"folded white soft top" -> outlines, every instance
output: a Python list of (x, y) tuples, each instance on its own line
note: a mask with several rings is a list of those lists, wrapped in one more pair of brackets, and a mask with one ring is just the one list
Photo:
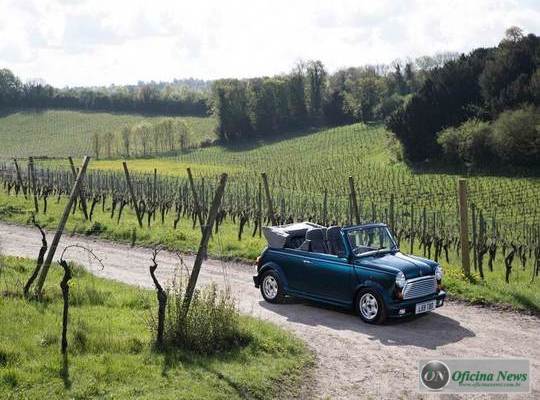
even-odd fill
[(284, 248), (288, 239), (294, 237), (305, 237), (307, 230), (314, 228), (323, 228), (323, 226), (314, 223), (308, 222), (300, 222), (291, 224), (278, 226), (263, 227), (262, 230), (270, 248)]

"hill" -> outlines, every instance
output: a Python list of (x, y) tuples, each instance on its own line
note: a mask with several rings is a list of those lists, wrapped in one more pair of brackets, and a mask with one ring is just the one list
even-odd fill
[[(165, 117), (136, 114), (123, 114), (95, 112), (63, 111), (56, 111), (50, 110), (41, 112), (31, 111), (19, 111), (0, 114), (0, 135), (2, 142), (0, 149), (0, 158), (21, 157), (33, 156), (38, 157), (54, 157), (81, 156), (87, 154), (93, 154), (92, 137), (93, 133), (117, 132), (125, 126), (132, 126), (143, 121), (157, 122)], [(191, 130), (192, 142), (197, 143), (215, 138), (214, 133), (215, 120), (210, 117), (172, 117), (172, 121), (185, 121)]]

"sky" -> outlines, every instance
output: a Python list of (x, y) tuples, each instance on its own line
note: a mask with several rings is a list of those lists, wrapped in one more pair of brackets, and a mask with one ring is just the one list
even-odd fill
[(270, 1), (254, 0), (170, 0), (0, 0), (0, 68), (9, 68), (23, 80), (40, 79), (55, 86), (97, 86), (115, 84), (132, 84), (141, 81), (165, 81), (189, 77), (207, 79), (272, 75), (287, 72), (300, 60), (320, 59), (331, 73), (342, 67), (384, 63), (447, 51), (467, 52), (477, 47), (494, 46), (500, 41), (507, 27), (517, 25), (527, 33), (540, 34), (540, 0), (447, 0), (441, 1), (365, 0), (274, 0)]

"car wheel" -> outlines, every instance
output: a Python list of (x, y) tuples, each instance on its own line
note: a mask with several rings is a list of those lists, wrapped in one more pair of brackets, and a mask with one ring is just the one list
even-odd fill
[(384, 322), (386, 318), (386, 311), (384, 303), (380, 295), (373, 289), (361, 289), (356, 296), (356, 310), (361, 319), (365, 322), (373, 324), (380, 324)]
[(273, 270), (268, 271), (262, 276), (260, 289), (263, 297), (267, 302), (274, 303), (282, 303), (284, 299), (285, 295), (282, 282), (278, 274)]

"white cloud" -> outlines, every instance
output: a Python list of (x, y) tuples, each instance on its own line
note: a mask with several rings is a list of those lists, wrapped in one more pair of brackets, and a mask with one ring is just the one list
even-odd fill
[(366, 1), (350, 0), (319, 1), (301, 0), (292, 1), (277, 0), (270, 2), (239, 0), (218, 1), (200, 0), (195, 1), (159, 0), (148, 1), (88, 0), (73, 1), (63, 0), (0, 0), (0, 67), (8, 67), (24, 79), (41, 78), (55, 85), (100, 85), (114, 83), (133, 83), (139, 80), (168, 80), (181, 77), (219, 78), (269, 75), (288, 71), (298, 59), (321, 59), (331, 71), (343, 66), (390, 62), (397, 58), (415, 57), (440, 51), (468, 51), (479, 46), (492, 46), (498, 44), (507, 26), (518, 25), (527, 32), (540, 33), (540, 3), (534, 1), (494, 0), (420, 1), (399, 2), (391, 0)]

